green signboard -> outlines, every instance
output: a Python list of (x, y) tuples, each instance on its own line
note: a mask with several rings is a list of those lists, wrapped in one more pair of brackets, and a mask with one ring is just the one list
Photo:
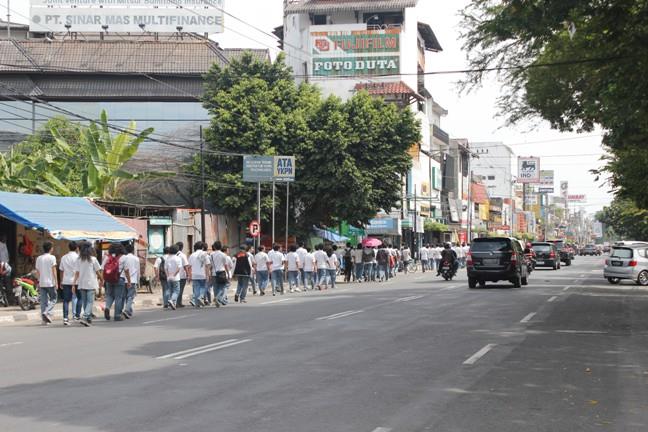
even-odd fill
[(362, 75), (373, 75), (398, 74), (400, 70), (400, 58), (397, 56), (375, 56), (371, 57), (360, 57), (348, 58), (344, 57), (336, 58), (313, 58), (313, 75), (317, 76)]

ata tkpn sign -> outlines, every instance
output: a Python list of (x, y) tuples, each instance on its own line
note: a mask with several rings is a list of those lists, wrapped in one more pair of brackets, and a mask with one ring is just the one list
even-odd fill
[(243, 180), (246, 182), (260, 183), (265, 182), (294, 182), (296, 169), (294, 156), (244, 156), (243, 173)]

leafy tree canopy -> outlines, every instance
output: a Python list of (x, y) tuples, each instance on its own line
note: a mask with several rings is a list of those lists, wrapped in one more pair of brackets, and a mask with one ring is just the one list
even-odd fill
[(596, 214), (596, 219), (606, 227), (607, 231), (612, 230), (612, 235), (624, 240), (639, 240), (648, 241), (648, 210), (638, 208), (631, 200), (623, 199), (615, 199), (612, 204)]
[(645, 181), (645, 170), (648, 163), (648, 80), (645, 73), (648, 62), (648, 9), (645, 0), (614, 0), (608, 1), (576, 0), (525, 1), (519, 0), (473, 0), (463, 12), (465, 45), (472, 68), (482, 71), (471, 75), (464, 83), (469, 86), (481, 83), (486, 68), (500, 68), (499, 76), (507, 88), (499, 100), (500, 111), (513, 123), (529, 117), (540, 117), (550, 122), (553, 128), (563, 131), (591, 132), (598, 124), (605, 131), (604, 142), (611, 155), (596, 173), (609, 177), (609, 183), (619, 195), (633, 200), (641, 207), (648, 208), (648, 188)]
[[(290, 210), (298, 227), (305, 231), (315, 224), (333, 226), (343, 221), (359, 225), (366, 223), (380, 210), (398, 206), (402, 184), (401, 177), (412, 165), (407, 150), (420, 140), (420, 125), (411, 112), (372, 98), (367, 93), (358, 93), (346, 103), (335, 97), (323, 98), (315, 86), (308, 84), (296, 85), (282, 55), (273, 63), (258, 60), (248, 53), (223, 68), (215, 64), (205, 77), (205, 94), (203, 103), (213, 119), (206, 134), (209, 150), (205, 155), (207, 193), (217, 208), (246, 222), (256, 217), (256, 200), (255, 185), (242, 182), (242, 154), (259, 155), (294, 155), (296, 159), (296, 181), (291, 185)], [(277, 220), (285, 217), (286, 196), (281, 187), (277, 194)], [(268, 185), (264, 185), (262, 209), (265, 220), (269, 219), (271, 200)], [(198, 156), (189, 169), (193, 175), (200, 173), (200, 162)]]

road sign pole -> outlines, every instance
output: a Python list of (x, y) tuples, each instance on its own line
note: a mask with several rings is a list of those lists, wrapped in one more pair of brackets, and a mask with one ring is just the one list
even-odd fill
[(285, 250), (287, 251), (288, 247), (289, 229), (289, 212), (290, 204), (289, 206), (290, 188), (290, 182), (286, 182), (286, 188), (287, 186), (286, 193), (286, 223), (285, 244)]
[(272, 185), (272, 245), (274, 248), (275, 240), (275, 208), (276, 196), (275, 187), (275, 183), (273, 180)]
[[(257, 190), (257, 220), (261, 225), (261, 184), (260, 182), (256, 185), (258, 185)], [(257, 239), (255, 241), (255, 250), (257, 253), (261, 244), (261, 236), (259, 235)]]

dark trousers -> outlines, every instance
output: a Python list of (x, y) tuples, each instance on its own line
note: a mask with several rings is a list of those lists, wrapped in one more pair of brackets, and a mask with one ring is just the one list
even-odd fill
[(74, 295), (77, 299), (76, 308), (73, 312), (72, 310), (74, 316), (79, 317), (81, 312), (82, 305), (81, 298), (81, 294), (80, 290), (76, 289), (76, 294), (73, 294), (72, 289), (72, 285), (62, 285), (63, 311), (63, 315), (64, 319), (69, 319), (69, 314), (70, 304), (72, 301)]
[(184, 289), (186, 285), (187, 279), (181, 279), (180, 282), (180, 289), (176, 306), (183, 306), (183, 297)]

